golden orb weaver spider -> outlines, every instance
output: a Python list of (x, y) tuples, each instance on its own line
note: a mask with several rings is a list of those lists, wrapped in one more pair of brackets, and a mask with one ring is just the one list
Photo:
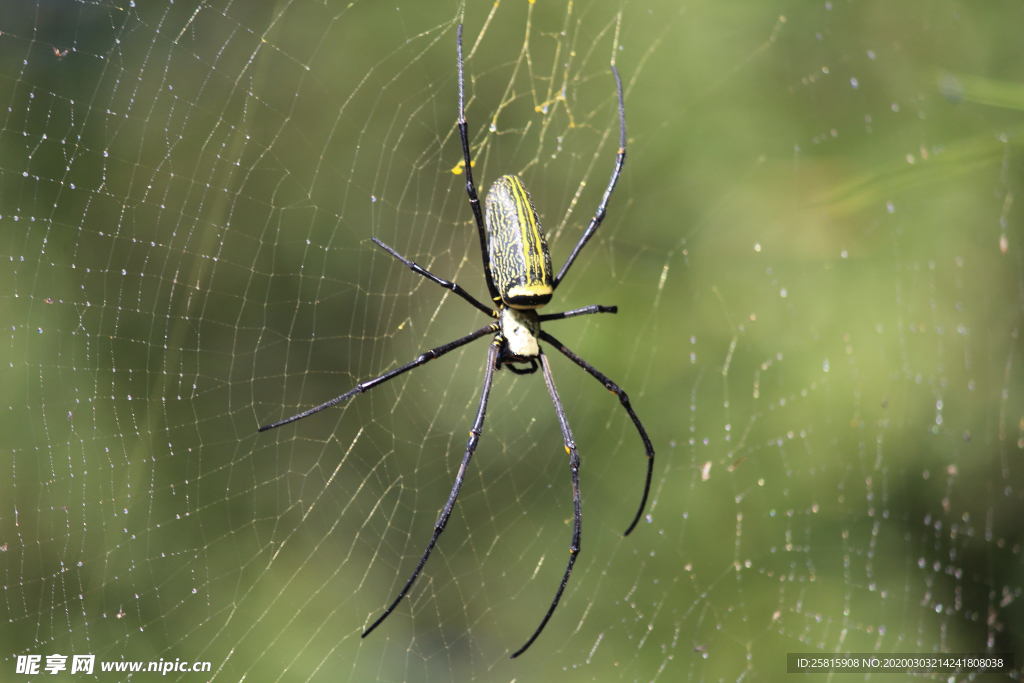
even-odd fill
[[(559, 588), (543, 620), (528, 641), (510, 656), (515, 659), (530, 647), (548, 623), (563, 594), (580, 549), (581, 529), (581, 503), (578, 472), (580, 462), (573, 436), (551, 374), (549, 363), (539, 344), (538, 337), (552, 345), (617, 395), (642, 439), (648, 461), (645, 484), (640, 507), (624, 535), (629, 535), (635, 528), (646, 505), (652, 477), (654, 449), (624, 390), (541, 328), (539, 323), (595, 313), (617, 313), (617, 306), (593, 306), (552, 314), (538, 315), (535, 310), (547, 304), (577, 256), (603, 221), (609, 200), (619, 178), (626, 154), (626, 140), (622, 84), (615, 65), (610, 65), (616, 84), (620, 130), (620, 144), (613, 173), (594, 217), (556, 277), (552, 278), (550, 253), (530, 196), (517, 176), (504, 175), (491, 186), (486, 199), (486, 220), (481, 208), (474, 182), (464, 106), (464, 83), (462, 49), (462, 24), (457, 29), (459, 104), (458, 127), (463, 151), (466, 187), (479, 235), (486, 284), (496, 308), (486, 306), (457, 284), (435, 276), (374, 237), (374, 242), (417, 274), (445, 287), (496, 321), (461, 338), (425, 352), (410, 363), (359, 384), (350, 391), (297, 415), (259, 428), (259, 433), (291, 423), (347, 400), (446, 353), (495, 332), (489, 351), (479, 406), (462, 461), (448, 499), (434, 527), (433, 535), (415, 570), (396, 599), (361, 635), (366, 637), (383, 622), (409, 592), (447, 524), (481, 434), (494, 372), (504, 366), (516, 374), (533, 374), (540, 367), (558, 419), (570, 465), (574, 508), (574, 523), (569, 560)], [(516, 364), (530, 363), (528, 368), (516, 368)]]

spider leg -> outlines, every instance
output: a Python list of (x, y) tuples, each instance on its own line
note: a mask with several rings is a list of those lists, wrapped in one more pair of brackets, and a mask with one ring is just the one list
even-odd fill
[(557, 287), (580, 252), (598, 228), (605, 217), (608, 202), (619, 178), (626, 156), (626, 130), (625, 126), (623, 94), (621, 80), (614, 64), (612, 64), (611, 69), (616, 82), (620, 128), (620, 145), (611, 178), (596, 212), (588, 227), (551, 285), (553, 289)]
[(635, 517), (623, 535), (629, 535), (636, 526), (645, 508), (649, 493), (653, 470), (655, 452), (644, 427), (632, 408), (627, 393), (606, 376), (574, 353), (554, 337), (542, 330), (540, 333), (540, 337), (554, 346), (567, 357), (585, 370), (599, 381), (611, 392), (616, 394), (635, 425), (643, 442), (648, 462), (645, 486), (641, 502)]
[(541, 350), (539, 357), (544, 378), (558, 418), (566, 450), (570, 457), (569, 461), (572, 481), (574, 512), (574, 525), (569, 558), (565, 573), (550, 608), (534, 633), (522, 647), (510, 656), (514, 659), (525, 652), (539, 636), (551, 617), (563, 593), (571, 574), (580, 549), (581, 533), (581, 503), (578, 473), (580, 462), (574, 439), (552, 377), (547, 358)]
[(472, 166), (466, 119), (464, 113), (464, 74), (462, 52), (462, 34), (463, 28), (460, 23), (457, 30), (457, 51), (459, 102), (459, 116), (457, 121), (464, 157), (464, 168), (466, 176), (466, 187), (478, 231), (485, 278), (489, 293), (494, 301), (500, 301), (500, 294), (494, 283), (488, 253), (485, 223), (482, 211), (472, 175)]
[(396, 251), (378, 239), (372, 237), (372, 241), (404, 264), (414, 272), (440, 285), (444, 288), (450, 290), (465, 300), (472, 305), (491, 317), (497, 317), (498, 313), (476, 299), (460, 286), (453, 282), (445, 280), (434, 275), (414, 262), (407, 259), (402, 256)]
[(389, 616), (403, 598), (407, 595), (430, 555), (440, 535), (444, 531), (462, 484), (470, 461), (478, 445), (486, 412), (488, 399), (492, 384), (500, 343), (497, 338), (489, 349), (479, 408), (467, 444), (464, 456), (448, 499), (435, 526), (432, 537), (416, 568), (397, 597), (378, 619), (363, 632), (362, 637), (366, 637)]
[(444, 354), (486, 335), (498, 331), (498, 323), (492, 323), (466, 336), (425, 352), (411, 362), (377, 377), (358, 384), (350, 391), (308, 410), (278, 422), (260, 427), (257, 431), (262, 432), (288, 424), (304, 418), (345, 401), (372, 388)]
[(582, 308), (558, 313), (539, 315), (537, 320), (540, 322), (559, 320), (584, 315), (602, 313), (617, 313), (617, 306), (607, 306), (593, 305)]

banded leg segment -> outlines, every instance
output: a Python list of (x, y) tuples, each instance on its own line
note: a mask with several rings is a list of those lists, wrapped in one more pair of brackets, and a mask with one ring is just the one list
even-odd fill
[(392, 248), (375, 237), (371, 240), (416, 273), (451, 291), (478, 309), (491, 317), (497, 317), (498, 312), (480, 302), (471, 295), (463, 288), (454, 282), (445, 280), (434, 275), (416, 263), (405, 258)]
[(563, 577), (550, 608), (534, 633), (522, 647), (510, 656), (514, 659), (525, 652), (534, 642), (546, 626), (559, 602), (567, 584), (580, 550), (581, 536), (581, 501), (578, 472), (580, 461), (572, 433), (554, 383), (547, 358), (541, 350), (539, 358), (545, 381), (558, 418), (566, 450), (570, 457), (569, 463), (572, 481), (574, 512), (574, 523), (569, 560)]
[(617, 314), (617, 306), (607, 306), (593, 305), (582, 308), (558, 313), (538, 315), (538, 321), (542, 322), (558, 320), (584, 315), (603, 313), (608, 313)]
[(623, 535), (628, 536), (636, 526), (645, 508), (649, 493), (652, 477), (655, 452), (644, 427), (632, 408), (627, 393), (606, 376), (574, 353), (554, 337), (542, 330), (539, 334), (541, 338), (553, 345), (563, 354), (598, 380), (611, 392), (617, 395), (620, 402), (631, 418), (643, 442), (647, 459), (648, 459), (645, 486), (641, 502), (635, 517)]
[(626, 132), (624, 114), (624, 104), (621, 80), (616, 67), (612, 63), (611, 68), (616, 84), (620, 125), (620, 144), (611, 178), (596, 212), (588, 227), (554, 280), (552, 285), (553, 289), (557, 287), (581, 251), (605, 218), (608, 202), (621, 174), (626, 156)]
[(427, 362), (488, 334), (497, 332), (499, 328), (498, 323), (492, 323), (466, 336), (425, 352), (411, 362), (377, 377), (358, 384), (350, 391), (308, 410), (275, 423), (260, 427), (257, 431), (262, 432), (291, 423), (312, 415), (349, 399)]
[(433, 535), (415, 570), (398, 596), (379, 618), (363, 632), (362, 637), (366, 637), (390, 615), (402, 599), (407, 595), (430, 555), (440, 535), (444, 531), (464, 480), (465, 475), (471, 459), (478, 445), (485, 416), (499, 349), (499, 340), (496, 339), (489, 348), (484, 380), (478, 412), (472, 428), (464, 456), (448, 499), (434, 528)]
[(464, 156), (464, 169), (466, 176), (466, 188), (478, 230), (485, 278), (489, 293), (493, 301), (500, 301), (500, 294), (494, 282), (489, 260), (485, 222), (479, 199), (472, 175), (472, 165), (467, 123), (464, 113), (464, 75), (462, 51), (462, 34), (463, 28), (461, 24), (457, 27), (457, 51), (458, 73), (459, 107), (459, 114), (457, 122)]

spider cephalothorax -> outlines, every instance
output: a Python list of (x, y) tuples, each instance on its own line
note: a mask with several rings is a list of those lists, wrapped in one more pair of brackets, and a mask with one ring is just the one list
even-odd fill
[(528, 359), (535, 358), (540, 354), (539, 344), (536, 338), (540, 331), (538, 316), (534, 310), (520, 310), (509, 307), (502, 307), (499, 320), (500, 333), (504, 340), (508, 351), (513, 356)]
[[(644, 446), (648, 464), (641, 504), (625, 535), (634, 529), (644, 510), (651, 483), (654, 449), (625, 392), (608, 378), (540, 328), (542, 323), (581, 315), (618, 312), (615, 306), (591, 306), (559, 313), (541, 315), (535, 310), (547, 304), (576, 257), (602, 222), (625, 159), (626, 141), (622, 87), (616, 66), (610, 66), (616, 85), (620, 131), (620, 144), (612, 176), (593, 219), (556, 277), (552, 273), (550, 253), (530, 196), (518, 176), (506, 175), (495, 181), (488, 194), (485, 220), (472, 176), (472, 167), (464, 104), (461, 24), (457, 32), (459, 103), (458, 127), (463, 151), (466, 187), (478, 232), (486, 286), (496, 309), (486, 306), (454, 282), (441, 279), (374, 238), (375, 243), (418, 274), (450, 290), (493, 319), (491, 323), (463, 337), (423, 353), (409, 363), (359, 384), (344, 394), (294, 416), (259, 428), (260, 432), (285, 425), (331, 407), (470, 342), (494, 334), (489, 350), (479, 406), (453, 487), (434, 528), (433, 535), (415, 570), (396, 599), (361, 635), (367, 636), (391, 613), (410, 590), (448, 522), (468, 466), (480, 439), (494, 372), (503, 366), (518, 374), (531, 374), (540, 368), (556, 412), (570, 466), (574, 508), (574, 523), (569, 559), (561, 584), (543, 620), (528, 641), (510, 656), (518, 657), (534, 642), (552, 616), (569, 579), (580, 548), (581, 528), (581, 503), (578, 472), (579, 455), (540, 341), (549, 343), (615, 393), (637, 429)], [(519, 368), (516, 364), (529, 364), (529, 368)]]

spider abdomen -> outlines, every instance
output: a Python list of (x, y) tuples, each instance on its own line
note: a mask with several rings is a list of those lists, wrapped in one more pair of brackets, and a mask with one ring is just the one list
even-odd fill
[(491, 187), (486, 198), (486, 223), (489, 259), (496, 287), (505, 305), (517, 309), (534, 309), (544, 306), (550, 301), (553, 291), (551, 261), (546, 240), (530, 196), (517, 176), (508, 175), (498, 178)]

